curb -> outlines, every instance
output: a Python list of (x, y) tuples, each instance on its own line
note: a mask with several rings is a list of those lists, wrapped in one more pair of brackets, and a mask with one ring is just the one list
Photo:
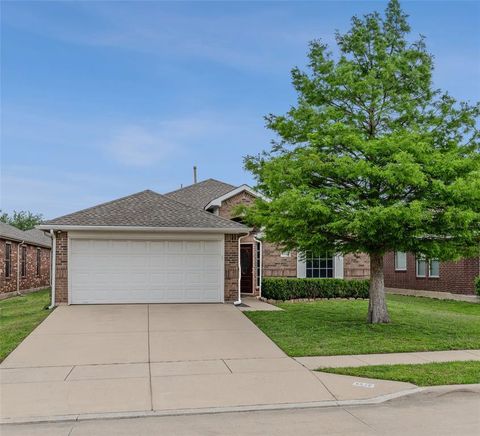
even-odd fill
[(13, 424), (44, 423), (63, 422), (73, 422), (103, 419), (119, 419), (168, 416), (200, 415), (239, 412), (266, 411), (336, 407), (340, 407), (362, 405), (373, 405), (382, 403), (387, 401), (421, 392), (427, 388), (415, 388), (401, 391), (368, 399), (358, 400), (334, 400), (300, 403), (287, 403), (264, 405), (222, 407), (208, 408), (163, 410), (159, 411), (154, 410), (148, 411), (124, 412), (93, 413), (65, 415), (59, 415), (40, 417), (16, 418), (6, 418), (0, 420), (0, 425)]

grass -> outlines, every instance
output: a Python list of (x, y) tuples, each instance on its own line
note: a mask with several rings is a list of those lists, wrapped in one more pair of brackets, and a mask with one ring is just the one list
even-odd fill
[(388, 380), (392, 380), (412, 383), (419, 386), (429, 386), (455, 384), (471, 384), (480, 383), (480, 361), (456, 361), (449, 362), (418, 364), (379, 365), (360, 367), (330, 368), (319, 369), (319, 371), (354, 376)]
[(49, 305), (49, 289), (41, 291), (35, 292), (22, 296), (14, 297), (0, 301), (0, 361), (3, 361), (36, 326), (52, 311), (44, 309)]
[(395, 295), (387, 295), (391, 324), (371, 325), (366, 323), (368, 300), (329, 300), (301, 303), (281, 303), (277, 304), (285, 311), (259, 312), (243, 312), (282, 349), (291, 356), (337, 355), (465, 349), (480, 349), (480, 304)]

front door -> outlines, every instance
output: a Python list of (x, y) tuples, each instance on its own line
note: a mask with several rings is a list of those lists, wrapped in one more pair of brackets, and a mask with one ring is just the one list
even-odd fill
[(241, 254), (240, 258), (241, 262), (241, 293), (253, 293), (253, 244), (241, 244)]

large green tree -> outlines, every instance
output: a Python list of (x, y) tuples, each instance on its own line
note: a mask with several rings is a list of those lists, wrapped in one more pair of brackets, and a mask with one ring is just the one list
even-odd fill
[(298, 95), (297, 104), (285, 115), (266, 116), (267, 126), (277, 134), (270, 151), (246, 158), (246, 168), (252, 172), (257, 182), (257, 187), (270, 201), (259, 200), (246, 214), (247, 220), (264, 229), (266, 239), (301, 252), (364, 252), (369, 254), (371, 262), (371, 279), (368, 321), (372, 323), (389, 323), (384, 291), (383, 258), (385, 253), (392, 250), (413, 252), (432, 258), (444, 260), (478, 253), (480, 221), (480, 151), (477, 127), (480, 106), (457, 102), (449, 95), (432, 87), (433, 57), (427, 52), (423, 38), (411, 43), (408, 38), (410, 27), (398, 1), (391, 0), (383, 16), (376, 12), (352, 19), (351, 28), (346, 34), (336, 34), (337, 51), (333, 55), (321, 41), (310, 42), (308, 70), (292, 69), (293, 85)]
[(11, 215), (6, 212), (2, 212), (0, 209), (0, 222), (3, 222), (9, 224), (22, 230), (28, 230), (32, 229), (37, 225), (42, 223), (43, 217), (41, 214), (35, 214), (29, 211), (14, 211)]

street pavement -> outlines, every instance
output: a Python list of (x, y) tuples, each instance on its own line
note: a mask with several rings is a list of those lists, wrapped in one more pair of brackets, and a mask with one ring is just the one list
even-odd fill
[(375, 405), (248, 412), (226, 413), (121, 419), (95, 420), (87, 421), (5, 425), (0, 428), (0, 435), (5, 436), (96, 436), (115, 435), (119, 436), (174, 435), (204, 435), (208, 436), (223, 435), (239, 436), (268, 435), (283, 436), (292, 435), (305, 436), (340, 435), (369, 436), (373, 435), (404, 436), (478, 436), (480, 432), (480, 385), (429, 388), (422, 392)]

